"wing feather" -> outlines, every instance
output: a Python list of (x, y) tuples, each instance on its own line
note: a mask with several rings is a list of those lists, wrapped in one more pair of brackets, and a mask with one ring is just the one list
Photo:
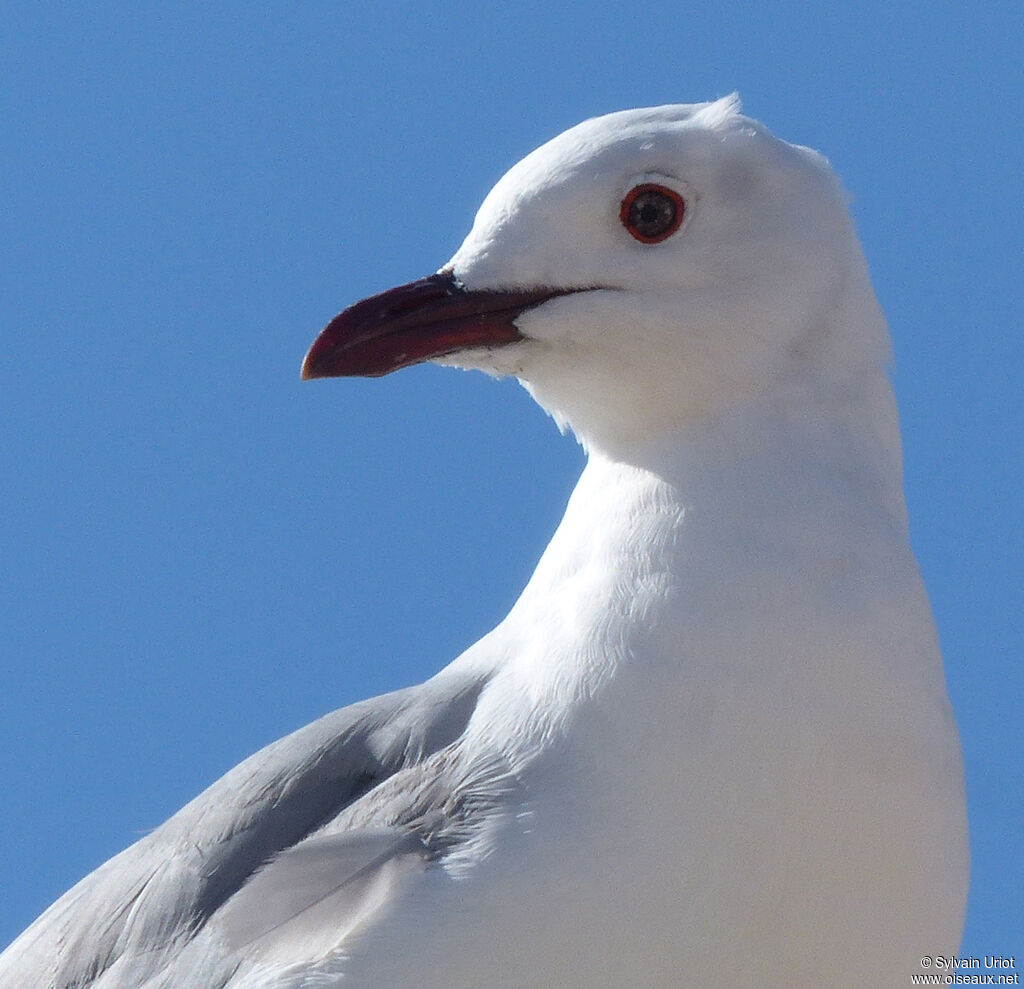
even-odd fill
[[(228, 944), (238, 947), (315, 912), (318, 904), (349, 896), (348, 921), (355, 923), (370, 886), (360, 886), (360, 870), (379, 859), (414, 864), (423, 856), (409, 830), (372, 829), (303, 842), (382, 782), (452, 744), (463, 732), (488, 677), (448, 671), (423, 684), (343, 708), (266, 747), (229, 772), (152, 833), (103, 865), (66, 893), (0, 955), (0, 989), (85, 989), (90, 986), (139, 985), (158, 974), (168, 958), (197, 936), (233, 897), (238, 903), (226, 910), (223, 932)], [(293, 880), (301, 892), (291, 901), (283, 894)], [(316, 867), (325, 867), (322, 881), (315, 879)]]

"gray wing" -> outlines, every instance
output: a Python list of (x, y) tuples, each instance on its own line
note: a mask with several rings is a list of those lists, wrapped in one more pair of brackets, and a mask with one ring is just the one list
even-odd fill
[[(431, 776), (444, 773), (488, 677), (444, 672), (427, 683), (343, 708), (266, 747), (236, 767), (160, 827), (82, 880), (43, 914), (0, 957), (1, 989), (75, 989), (156, 984), (161, 971), (214, 929), (223, 952), (241, 954), (254, 942), (269, 943), (282, 926), (330, 907), (342, 929), (369, 886), (401, 863), (421, 863), (432, 854), (431, 844), (445, 840), (446, 826), (430, 818), (445, 815), (445, 800), (452, 801), (452, 788), (432, 786)], [(204, 976), (193, 967), (190, 985), (223, 986), (232, 978), (231, 962), (223, 958), (211, 964), (208, 951), (196, 966), (213, 968)], [(402, 785), (412, 774), (415, 785)]]

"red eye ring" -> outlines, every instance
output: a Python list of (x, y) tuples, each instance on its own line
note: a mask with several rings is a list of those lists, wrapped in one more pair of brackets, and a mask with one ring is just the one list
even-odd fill
[(657, 244), (676, 233), (682, 224), (686, 207), (683, 198), (674, 190), (655, 183), (643, 183), (631, 189), (623, 199), (620, 208), (620, 221), (632, 237), (644, 244)]

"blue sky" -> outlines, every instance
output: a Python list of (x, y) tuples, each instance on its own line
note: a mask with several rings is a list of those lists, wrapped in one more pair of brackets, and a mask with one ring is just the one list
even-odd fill
[(0, 272), (0, 562), (0, 646), (5, 676), (0, 701), (0, 943), (5, 943), (74, 881), (151, 828), (254, 749), (342, 704), (425, 678), (502, 618), (558, 521), (583, 457), (515, 384), (427, 366), (376, 381), (299, 382), (298, 363), (321, 324), (350, 301), (435, 270), (461, 242), (481, 198), (508, 165), (582, 117), (630, 106), (703, 100), (739, 89), (747, 111), (787, 139), (822, 149), (842, 173), (894, 338), (913, 536), (937, 614), (966, 756), (974, 868), (964, 953), (1024, 955), (1022, 742), (1021, 315), (1022, 16), (1017, 3), (606, 3), (126, 4), (108, 3), (8, 4), (0, 86)]

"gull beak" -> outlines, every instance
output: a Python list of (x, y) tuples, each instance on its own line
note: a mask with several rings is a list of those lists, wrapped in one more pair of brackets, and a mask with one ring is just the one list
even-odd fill
[(330, 321), (313, 343), (304, 360), (301, 373), (303, 379), (343, 376), (380, 376), (411, 365), (472, 348), (505, 346), (524, 339), (514, 322), (525, 311), (572, 290), (553, 289), (480, 291), (466, 290), (450, 272), (443, 272), (388, 290), (350, 306)]

